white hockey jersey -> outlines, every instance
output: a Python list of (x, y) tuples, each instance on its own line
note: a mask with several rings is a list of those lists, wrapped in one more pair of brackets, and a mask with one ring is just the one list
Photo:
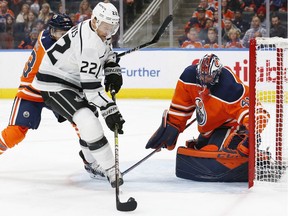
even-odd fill
[(70, 89), (84, 95), (88, 101), (93, 103), (98, 106), (104, 106), (111, 100), (105, 92), (101, 83), (104, 73), (103, 67), (106, 62), (115, 61), (115, 56), (112, 50), (111, 38), (103, 42), (91, 26), (90, 20), (86, 20), (71, 29), (50, 48), (45, 55), (40, 66), (39, 71), (33, 81), (32, 86), (41, 91), (57, 92), (66, 89)]

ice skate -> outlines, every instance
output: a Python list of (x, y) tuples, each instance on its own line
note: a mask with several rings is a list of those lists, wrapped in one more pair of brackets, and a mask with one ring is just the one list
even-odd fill
[(85, 158), (82, 151), (80, 151), (79, 154), (83, 161), (85, 170), (89, 173), (91, 178), (96, 179), (102, 179), (104, 180), (106, 175), (105, 174), (105, 170), (101, 168), (101, 167), (96, 161), (93, 163), (88, 163)]
[[(106, 170), (106, 175), (108, 180), (113, 188), (117, 187), (116, 186), (116, 179), (115, 170), (115, 166), (111, 167), (110, 169)], [(119, 186), (120, 186), (124, 183), (121, 172), (119, 170)]]

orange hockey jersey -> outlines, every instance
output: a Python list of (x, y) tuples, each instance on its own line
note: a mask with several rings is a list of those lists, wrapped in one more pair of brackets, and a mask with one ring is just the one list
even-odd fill
[(36, 43), (27, 62), (25, 64), (22, 75), (20, 79), (20, 85), (18, 89), (17, 97), (25, 99), (31, 101), (39, 102), (43, 102), (42, 96), (40, 95), (39, 91), (38, 91), (33, 88), (32, 88), (31, 84), (38, 71), (44, 55), (47, 49), (48, 49), (54, 44), (55, 40), (51, 38), (49, 34), (49, 30), (45, 30), (45, 31), (40, 32)]
[[(190, 119), (196, 109), (196, 116), (198, 124), (198, 131), (204, 136), (208, 137), (213, 131), (215, 129), (221, 126), (236, 127), (243, 124), (243, 120), (248, 117), (249, 111), (249, 90), (248, 86), (244, 85), (240, 79), (227, 67), (223, 67), (219, 78), (219, 82), (210, 88), (205, 88), (201, 86), (197, 77), (197, 65), (192, 65), (187, 67), (181, 75), (178, 81), (172, 101), (169, 109), (168, 116), (169, 122), (170, 122), (179, 128), (182, 133), (185, 128), (187, 120)], [(269, 118), (269, 114), (263, 109), (265, 117), (267, 119)]]

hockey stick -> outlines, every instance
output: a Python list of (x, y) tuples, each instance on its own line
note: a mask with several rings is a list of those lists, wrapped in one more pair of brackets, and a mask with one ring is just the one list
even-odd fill
[(119, 58), (125, 55), (138, 50), (142, 48), (147, 47), (156, 43), (157, 43), (167, 27), (168, 27), (169, 23), (173, 20), (173, 16), (172, 15), (168, 15), (165, 19), (164, 21), (154, 36), (151, 41), (147, 42), (136, 47), (126, 51), (119, 54), (117, 54), (117, 58)]
[[(161, 145), (158, 147), (153, 151), (142, 159), (127, 169), (123, 172), (122, 173), (123, 176), (129, 172), (142, 163), (152, 156), (152, 155), (160, 150), (163, 146)], [(186, 125), (185, 129), (186, 129), (196, 121), (196, 118), (194, 118), (191, 122)]]
[[(119, 193), (119, 176), (120, 172), (119, 167), (119, 152), (118, 147), (119, 149), (118, 142), (118, 126), (116, 123), (114, 132), (115, 146), (115, 168), (116, 184), (115, 188), (116, 196), (116, 206), (117, 210), (122, 211), (134, 211), (137, 207), (137, 203), (133, 197), (130, 197), (127, 202), (120, 202)], [(116, 94), (114, 89), (113, 88), (110, 92), (112, 97), (112, 99), (116, 104), (116, 99), (115, 94)]]

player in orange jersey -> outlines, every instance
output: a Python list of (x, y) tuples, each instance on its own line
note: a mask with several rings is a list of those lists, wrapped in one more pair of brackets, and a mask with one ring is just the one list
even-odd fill
[[(38, 129), (41, 119), (41, 113), (43, 108), (47, 108), (39, 91), (35, 90), (31, 85), (32, 82), (38, 71), (44, 55), (47, 50), (73, 26), (73, 24), (69, 16), (64, 14), (54, 14), (49, 22), (49, 28), (41, 32), (38, 37), (37, 42), (34, 47), (29, 58), (24, 67), (19, 87), (13, 104), (8, 126), (0, 134), (0, 155), (10, 148), (12, 148), (24, 139), (29, 129)], [(103, 178), (103, 173), (101, 169), (92, 169), (89, 165), (95, 161), (95, 160), (89, 151), (86, 143), (81, 139), (79, 138), (82, 151), (79, 153), (85, 164), (85, 169), (90, 173), (91, 177), (95, 177), (100, 174)], [(54, 112), (55, 117), (61, 122), (65, 121), (66, 119)], [(96, 107), (90, 106), (91, 110), (97, 115), (98, 115)], [(77, 134), (79, 130), (75, 127)]]
[[(174, 149), (179, 134), (185, 130), (186, 123), (191, 117), (195, 110), (199, 134), (197, 139), (190, 140), (186, 142), (186, 147), (179, 147), (177, 152), (176, 169), (176, 176), (184, 178), (202, 181), (247, 181), (248, 177), (248, 140), (249, 118), (249, 88), (227, 67), (223, 66), (218, 57), (214, 54), (206, 54), (197, 65), (191, 65), (186, 68), (179, 78), (169, 110), (164, 112), (161, 125), (147, 143), (146, 148), (155, 148), (162, 146), (170, 150)], [(255, 128), (259, 135), (265, 127), (270, 117), (267, 111), (259, 104), (259, 113), (256, 113), (256, 117), (264, 123), (261, 128)]]
[[(37, 129), (40, 123), (42, 110), (45, 106), (41, 94), (36, 90), (32, 88), (31, 84), (34, 78), (37, 73), (43, 57), (47, 49), (57, 40), (70, 29), (73, 25), (70, 19), (67, 15), (54, 15), (49, 22), (49, 29), (41, 32), (33, 49), (30, 56), (25, 64), (20, 80), (20, 84), (13, 104), (8, 126), (4, 129), (0, 135), (0, 155), (9, 148), (12, 148), (24, 139), (26, 134), (29, 129)], [(60, 122), (66, 120), (55, 113), (56, 116)]]

